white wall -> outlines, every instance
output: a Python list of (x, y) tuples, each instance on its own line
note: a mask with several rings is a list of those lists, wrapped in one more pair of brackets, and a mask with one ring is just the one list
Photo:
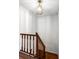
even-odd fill
[(58, 43), (59, 45), (58, 40), (58, 29), (59, 31), (58, 26), (58, 14), (46, 16), (39, 16), (33, 15), (33, 13), (24, 8), (25, 7), (20, 6), (20, 13), (19, 11), (20, 15), (20, 24), (19, 22), (20, 28), (20, 33), (33, 33), (38, 32), (42, 39), (42, 40), (44, 43), (46, 47), (46, 50), (50, 52), (57, 53), (58, 55)]
[(20, 33), (35, 33), (37, 28), (36, 29), (37, 25), (36, 26), (37, 21), (35, 15), (31, 14), (33, 13), (29, 11), (28, 10), (21, 6), (20, 7), (19, 15), (20, 19), (19, 17), (20, 21), (19, 26), (20, 30), (19, 28)]
[(38, 16), (38, 20), (37, 18), (38, 22), (37, 25), (38, 23), (37, 30), (43, 41), (46, 46), (46, 50), (50, 52), (57, 53), (58, 55), (58, 43), (59, 45), (58, 40), (58, 29), (59, 31), (58, 26), (58, 15), (56, 14), (57, 15), (49, 16)]

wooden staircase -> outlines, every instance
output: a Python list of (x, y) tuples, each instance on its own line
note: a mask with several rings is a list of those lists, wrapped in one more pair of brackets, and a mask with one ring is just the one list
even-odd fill
[(33, 34), (20, 33), (20, 35), (21, 47), (19, 52), (19, 56), (24, 57), (26, 59), (45, 59), (45, 46), (40, 37), (38, 34), (39, 33)]

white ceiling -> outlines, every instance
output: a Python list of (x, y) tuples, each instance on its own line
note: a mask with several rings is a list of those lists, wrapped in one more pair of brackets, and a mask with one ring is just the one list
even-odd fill
[[(46, 14), (53, 14), (58, 13), (59, 7), (59, 0), (43, 0), (42, 7), (43, 5), (43, 13)], [(37, 9), (37, 0), (19, 0), (20, 4), (21, 5), (25, 7), (27, 9), (33, 12), (34, 13), (36, 13)]]

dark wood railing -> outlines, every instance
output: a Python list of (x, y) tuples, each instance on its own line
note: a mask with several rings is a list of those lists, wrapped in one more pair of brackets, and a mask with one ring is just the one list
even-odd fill
[(21, 50), (19, 50), (29, 54), (30, 55), (32, 55), (38, 57), (40, 59), (44, 59), (45, 57), (45, 46), (40, 37), (38, 34), (39, 33), (34, 34), (30, 34), (20, 33), (21, 37)]
[(37, 50), (36, 48), (37, 52), (37, 55), (39, 59), (45, 59), (45, 47), (44, 43), (43, 43), (41, 38), (40, 37), (38, 33), (36, 33), (37, 41), (37, 45), (36, 43), (37, 47)]

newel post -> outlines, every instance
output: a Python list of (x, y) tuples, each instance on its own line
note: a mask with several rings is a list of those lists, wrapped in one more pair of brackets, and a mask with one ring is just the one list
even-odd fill
[(38, 33), (36, 33), (36, 55), (38, 58)]

